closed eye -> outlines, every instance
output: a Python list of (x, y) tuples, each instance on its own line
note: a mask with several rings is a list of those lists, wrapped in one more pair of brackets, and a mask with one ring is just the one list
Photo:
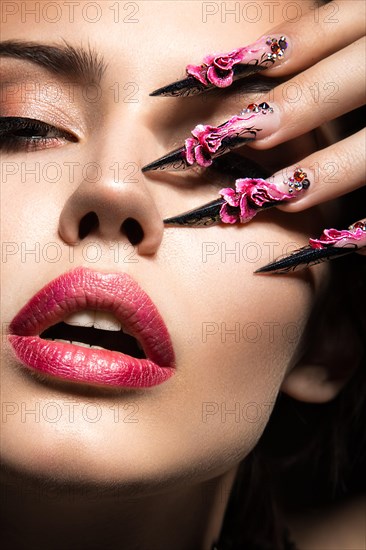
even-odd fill
[(77, 142), (78, 138), (73, 134), (64, 130), (55, 127), (39, 120), (19, 117), (0, 117), (0, 151), (11, 153), (22, 151), (29, 152), (58, 147), (68, 142)]

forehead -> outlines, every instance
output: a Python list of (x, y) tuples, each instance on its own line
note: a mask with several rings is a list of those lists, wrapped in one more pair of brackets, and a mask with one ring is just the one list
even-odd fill
[(274, 8), (266, 2), (247, 3), (203, 2), (195, 0), (156, 0), (129, 2), (118, 2), (105, 0), (97, 2), (82, 1), (76, 2), (49, 2), (45, 0), (39, 2), (23, 1), (1, 2), (2, 30), (2, 40), (18, 38), (18, 39), (57, 44), (61, 44), (63, 40), (76, 46), (92, 47), (103, 54), (111, 70), (119, 70), (126, 67), (131, 71), (137, 70), (148, 75), (151, 71), (173, 70), (173, 74), (181, 67), (182, 72), (187, 63), (201, 60), (203, 55), (217, 51), (225, 51), (251, 42), (282, 19), (281, 2), (276, 2)]

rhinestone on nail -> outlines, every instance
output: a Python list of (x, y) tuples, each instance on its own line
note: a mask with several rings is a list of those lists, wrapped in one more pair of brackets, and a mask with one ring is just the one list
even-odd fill
[(310, 186), (310, 182), (307, 178), (307, 174), (300, 168), (297, 168), (292, 175), (288, 180), (284, 181), (284, 184), (288, 186), (288, 191), (291, 195), (295, 191), (300, 191), (306, 189)]
[(349, 230), (360, 229), (364, 231), (366, 231), (366, 222), (360, 221), (358, 221), (348, 227)]
[(275, 39), (277, 38), (272, 38), (268, 37), (266, 41), (266, 45), (270, 46), (271, 53), (268, 53), (268, 59), (275, 60), (278, 56), (279, 58), (283, 57), (284, 53), (288, 46), (288, 44), (286, 38), (287, 37), (281, 36), (279, 40)]
[(240, 112), (240, 116), (248, 113), (257, 113), (261, 112), (263, 114), (272, 113), (275, 111), (274, 110), (268, 103), (264, 102), (258, 105), (254, 103), (253, 104), (249, 104), (246, 109), (244, 109)]

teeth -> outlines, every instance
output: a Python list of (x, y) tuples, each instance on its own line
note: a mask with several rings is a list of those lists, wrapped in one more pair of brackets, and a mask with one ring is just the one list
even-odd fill
[(90, 310), (86, 310), (82, 311), (76, 312), (67, 317), (64, 321), (67, 324), (74, 326), (93, 327), (95, 319), (95, 312)]
[(100, 311), (84, 310), (85, 311), (76, 312), (68, 316), (64, 321), (67, 324), (74, 326), (93, 327), (97, 329), (103, 330), (114, 331), (120, 331), (122, 327), (121, 323), (117, 320), (113, 314), (109, 312)]
[(122, 327), (121, 323), (118, 321), (114, 315), (108, 312), (96, 311), (95, 316), (94, 327), (103, 330), (116, 331), (120, 331)]
[(78, 346), (85, 347), (85, 348), (89, 348), (90, 346), (89, 344), (81, 342), (73, 341), (71, 341), (71, 344)]
[(90, 345), (86, 343), (82, 342), (74, 341), (70, 341), (62, 339), (51, 339), (50, 341), (58, 342), (62, 343), (71, 344), (77, 346), (88, 348), (96, 349), (100, 350), (104, 350), (107, 349), (99, 346)]

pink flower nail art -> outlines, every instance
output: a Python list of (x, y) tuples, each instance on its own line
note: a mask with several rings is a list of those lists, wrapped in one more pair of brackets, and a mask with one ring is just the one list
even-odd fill
[(319, 239), (309, 239), (309, 243), (312, 248), (317, 249), (325, 248), (329, 246), (345, 246), (348, 244), (357, 246), (361, 240), (366, 240), (366, 226), (364, 225), (365, 229), (358, 227), (352, 230), (325, 229)]
[[(254, 120), (258, 114), (262, 114), (273, 113), (273, 108), (264, 102), (263, 104), (250, 106), (243, 112), (243, 116), (239, 116), (235, 115), (223, 124), (217, 127), (207, 125), (199, 124), (191, 131), (192, 137), (185, 139), (185, 152), (187, 161), (189, 165), (197, 164), (203, 167), (209, 167), (212, 163), (213, 155), (224, 145), (223, 141), (227, 139), (232, 139), (236, 137), (242, 137), (245, 135), (254, 139), (261, 128), (254, 128)], [(230, 147), (229, 141), (225, 144)], [(253, 119), (253, 125), (250, 124)], [(223, 148), (222, 153), (225, 152)]]
[(347, 255), (356, 253), (366, 255), (366, 219), (355, 222), (355, 223), (349, 226), (347, 230), (325, 229), (319, 239), (309, 239), (310, 245), (300, 248), (296, 250), (287, 256), (278, 259), (256, 270), (256, 273), (273, 273), (282, 274), (291, 273), (299, 269), (305, 269), (323, 262), (340, 258)]
[[(191, 132), (193, 137), (185, 140), (186, 155), (187, 161), (191, 165), (196, 163), (204, 167), (212, 165), (212, 154), (216, 152), (222, 145), (223, 139), (241, 135), (243, 132), (243, 121), (248, 122), (251, 118), (255, 118), (254, 114), (253, 116), (244, 118), (239, 116), (234, 116), (221, 126), (217, 127), (200, 124), (195, 127)], [(257, 130), (254, 130), (252, 135), (256, 135)], [(250, 134), (250, 128), (246, 131)]]
[[(281, 191), (277, 186), (262, 179), (256, 179), (247, 178), (235, 180), (235, 189), (231, 188), (222, 188), (219, 192), (226, 202), (222, 206), (220, 212), (221, 222), (233, 224), (238, 222), (244, 223), (252, 219), (257, 213), (259, 208), (263, 207), (267, 203), (271, 203), (284, 200), (288, 200), (293, 198), (293, 194)], [(234, 207), (238, 211), (233, 211)]]
[(164, 224), (169, 225), (192, 226), (194, 227), (205, 226), (221, 223), (235, 224), (248, 222), (260, 211), (277, 206), (283, 202), (294, 199), (303, 191), (309, 188), (310, 183), (305, 172), (301, 168), (297, 168), (292, 176), (278, 185), (259, 178), (244, 178), (235, 180), (235, 188), (230, 187), (221, 189), (219, 193), (219, 198), (187, 212), (165, 219)]
[(283, 35), (279, 39), (273, 38), (263, 38), (250, 46), (236, 49), (226, 54), (221, 54), (207, 55), (203, 60), (202, 65), (187, 65), (186, 70), (187, 74), (194, 77), (205, 86), (213, 85), (220, 88), (225, 88), (232, 84), (234, 77), (234, 69), (235, 65), (242, 63), (242, 64), (263, 66), (263, 69), (267, 68), (277, 60), (283, 57), (284, 53), (288, 46), (288, 42)]
[(245, 48), (244, 48), (234, 50), (228, 54), (219, 56), (211, 55), (206, 56), (203, 60), (203, 64), (198, 66), (194, 65), (188, 65), (186, 70), (189, 75), (193, 76), (203, 84), (207, 86), (210, 82), (218, 87), (226, 87), (231, 85), (233, 81), (233, 67), (242, 61)]
[(197, 164), (205, 168), (211, 165), (215, 158), (236, 148), (241, 147), (260, 137), (265, 137), (276, 131), (280, 125), (280, 115), (266, 101), (259, 104), (250, 104), (237, 115), (233, 116), (227, 121), (217, 126), (198, 124), (191, 132), (191, 137), (186, 138), (183, 146), (170, 152), (142, 167), (143, 172), (154, 170), (171, 170), (176, 171), (183, 170)]

